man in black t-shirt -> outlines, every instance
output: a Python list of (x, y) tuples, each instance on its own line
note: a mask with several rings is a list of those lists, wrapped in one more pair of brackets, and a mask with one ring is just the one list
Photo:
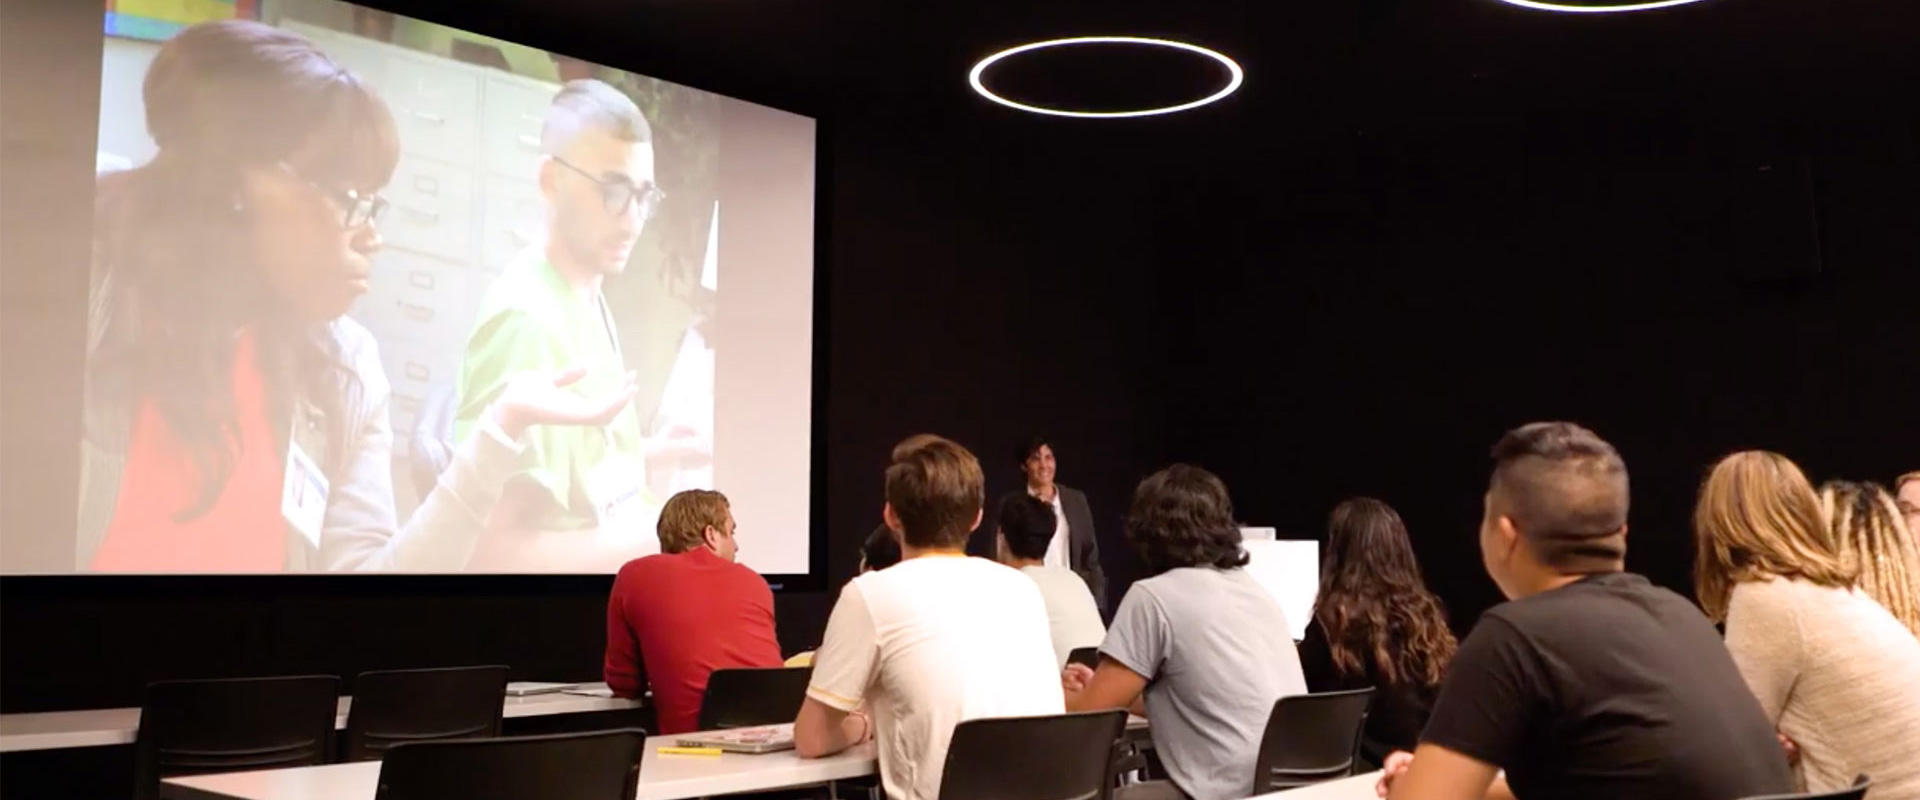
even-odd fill
[(1489, 609), (1457, 651), (1416, 753), (1390, 756), (1380, 790), (1395, 800), (1476, 800), (1487, 797), (1551, 800), (1633, 798), (1637, 800), (1723, 800), (1794, 791), (1794, 781), (1780, 743), (1710, 622), (1689, 601), (1623, 571), (1629, 484), (1623, 462), (1612, 446), (1581, 427), (1566, 423), (1535, 423), (1511, 431), (1494, 446), (1495, 468), (1486, 498), (1479, 542), (1487, 571), (1511, 602)]

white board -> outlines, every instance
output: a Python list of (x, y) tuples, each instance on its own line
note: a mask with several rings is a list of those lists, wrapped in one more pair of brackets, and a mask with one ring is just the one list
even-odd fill
[(1242, 543), (1250, 558), (1247, 571), (1275, 597), (1281, 607), (1295, 641), (1302, 640), (1311, 619), (1318, 589), (1319, 565), (1318, 541), (1312, 540), (1261, 540), (1249, 538)]

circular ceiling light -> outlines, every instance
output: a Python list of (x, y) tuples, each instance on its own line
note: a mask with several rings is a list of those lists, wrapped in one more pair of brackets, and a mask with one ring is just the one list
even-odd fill
[[(1009, 107), (1037, 114), (1081, 118), (1116, 118), (1148, 116), (1174, 113), (1204, 106), (1226, 97), (1238, 89), (1244, 80), (1243, 70), (1233, 59), (1215, 50), (1179, 41), (1153, 38), (1120, 36), (1086, 36), (1040, 41), (1003, 50), (986, 57), (974, 65), (969, 74), (969, 82), (974, 90), (985, 98)], [(988, 68), (1008, 58), (1025, 53), (1051, 48), (1085, 45), (1113, 45), (1117, 44), (1165, 48), (1185, 51), (1209, 58), (1225, 68), (1229, 76), (1227, 82), (1214, 93), (1189, 102), (1153, 108), (1125, 110), (1079, 110), (1045, 107), (1020, 102), (993, 92), (985, 85), (983, 77)]]
[(1650, 2), (1627, 3), (1603, 5), (1588, 5), (1553, 2), (1545, 2), (1541, 0), (1498, 0), (1504, 3), (1529, 9), (1565, 13), (1611, 13), (1645, 11), (1697, 3), (1704, 0), (1654, 0)]

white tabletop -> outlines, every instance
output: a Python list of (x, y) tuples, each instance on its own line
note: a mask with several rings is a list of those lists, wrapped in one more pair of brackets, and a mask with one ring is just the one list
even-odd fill
[(1377, 787), (1381, 774), (1376, 771), (1351, 777), (1319, 784), (1257, 796), (1251, 800), (1378, 800)]
[[(876, 774), (877, 764), (873, 744), (867, 743), (835, 756), (821, 759), (801, 759), (792, 751), (760, 755), (727, 754), (718, 756), (662, 755), (653, 740), (649, 740), (642, 764), (636, 800), (678, 800), (812, 785)], [(372, 800), (378, 787), (379, 761), (167, 779), (160, 788), (162, 800)]]
[[(137, 708), (107, 709), (0, 715), (0, 752), (119, 745), (133, 743), (141, 711)], [(625, 710), (639, 707), (639, 703), (631, 699), (560, 693), (504, 698), (503, 711), (506, 718)], [(345, 728), (351, 697), (341, 697), (337, 709), (335, 728)], [(605, 689), (605, 684), (581, 684), (581, 690)]]

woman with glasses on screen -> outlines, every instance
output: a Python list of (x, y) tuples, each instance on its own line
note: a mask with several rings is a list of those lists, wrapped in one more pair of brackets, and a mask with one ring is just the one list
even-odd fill
[(577, 371), (519, 375), (488, 407), (481, 435), (470, 436), (406, 526), (397, 521), (391, 471), (390, 390), (371, 334), (343, 315), (367, 288), (386, 202), (377, 194), (394, 172), (400, 148), (391, 111), (372, 89), (298, 35), (250, 21), (232, 20), (189, 26), (159, 49), (143, 81), (146, 124), (158, 152), (147, 165), (102, 177), (98, 183), (77, 567), (83, 570), (152, 572), (354, 570), (450, 571), (465, 567), (486, 514), (512, 471), (527, 428), (544, 424), (601, 424), (627, 405), (632, 389), (584, 398), (564, 387), (581, 377)]

